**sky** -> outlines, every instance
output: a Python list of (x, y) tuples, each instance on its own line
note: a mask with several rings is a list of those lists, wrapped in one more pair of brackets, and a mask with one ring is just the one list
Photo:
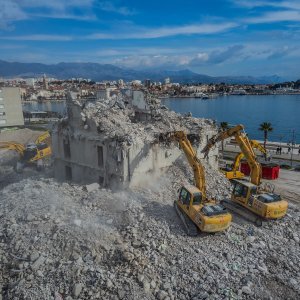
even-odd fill
[(52, 63), (65, 62), (87, 62), (108, 63), (135, 69), (153, 69), (176, 70), (190, 69), (195, 72), (212, 76), (239, 75), (263, 76), (276, 75), (289, 80), (300, 79), (300, 0), (145, 0), (138, 1), (130, 0), (48, 0), (0, 0), (0, 59), (8, 61)]

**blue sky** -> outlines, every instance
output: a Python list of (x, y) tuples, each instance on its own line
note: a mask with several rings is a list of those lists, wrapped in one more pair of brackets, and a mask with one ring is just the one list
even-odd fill
[(199, 73), (211, 75), (249, 75), (260, 76), (276, 74), (288, 79), (300, 79), (300, 0), (184, 0), (151, 0), (146, 1), (120, 0), (105, 1), (97, 0), (0, 0), (0, 59), (11, 61), (53, 63), (62, 62), (88, 62), (111, 63), (121, 66), (137, 69), (152, 68), (169, 69), (190, 69)]

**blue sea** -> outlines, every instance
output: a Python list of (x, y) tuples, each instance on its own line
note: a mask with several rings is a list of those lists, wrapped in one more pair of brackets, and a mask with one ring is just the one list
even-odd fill
[[(288, 142), (292, 140), (292, 133), (294, 129), (296, 143), (300, 145), (300, 95), (272, 95), (262, 96), (254, 95), (238, 96), (233, 95), (229, 96), (224, 96), (209, 100), (202, 100), (198, 98), (176, 98), (166, 99), (161, 102), (175, 112), (184, 113), (191, 112), (194, 117), (200, 117), (213, 119), (219, 122), (227, 122), (232, 125), (243, 124), (247, 133), (251, 139), (263, 140), (263, 132), (258, 130), (259, 124), (263, 122), (270, 122), (274, 129), (269, 135), (269, 141)], [(59, 112), (63, 114), (66, 110), (65, 102), (54, 102), (48, 101), (44, 103), (27, 103), (23, 105), (24, 110), (33, 111), (52, 111)]]
[(259, 126), (262, 122), (270, 122), (273, 128), (273, 132), (269, 133), (269, 141), (275, 141), (288, 142), (292, 141), (293, 132), (294, 130), (296, 143), (300, 144), (300, 95), (247, 95), (243, 96), (237, 95), (230, 95), (208, 100), (203, 100), (196, 98), (174, 98), (166, 99), (161, 102), (169, 108), (179, 113), (184, 113), (191, 112), (194, 117), (198, 117), (214, 119), (218, 122), (227, 122), (232, 125), (243, 124), (247, 133), (251, 139), (256, 139), (263, 140), (263, 132), (258, 130)]

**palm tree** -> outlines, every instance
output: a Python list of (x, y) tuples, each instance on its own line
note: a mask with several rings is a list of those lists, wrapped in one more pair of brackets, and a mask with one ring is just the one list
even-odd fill
[(268, 133), (273, 131), (273, 128), (271, 123), (269, 122), (264, 122), (262, 123), (261, 123), (258, 129), (259, 129), (259, 130), (264, 132), (264, 147), (266, 150), (266, 144), (268, 137)]
[[(220, 125), (221, 131), (226, 131), (229, 127), (229, 126), (228, 122), (221, 122)], [(224, 140), (221, 141), (222, 149), (222, 156), (224, 156)]]

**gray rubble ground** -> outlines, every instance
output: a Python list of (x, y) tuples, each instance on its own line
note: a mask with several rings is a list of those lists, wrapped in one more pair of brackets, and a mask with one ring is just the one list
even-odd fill
[[(197, 237), (187, 237), (173, 208), (173, 202), (177, 193), (177, 188), (191, 178), (185, 162), (180, 161), (155, 181), (149, 181), (148, 186), (114, 193), (110, 190), (96, 189), (94, 185), (87, 188), (77, 185), (65, 183), (61, 184), (49, 178), (39, 180), (30, 178), (8, 185), (0, 191), (0, 292), (2, 289), (2, 299), (205, 299), (299, 299), (300, 293), (299, 229), (300, 221), (300, 212), (296, 206), (290, 205), (287, 216), (282, 220), (271, 222), (264, 228), (258, 228), (248, 224), (233, 224), (226, 232), (215, 234), (201, 234)], [(206, 167), (208, 184), (211, 195), (219, 198), (228, 196), (230, 192), (226, 179), (217, 172)]]

